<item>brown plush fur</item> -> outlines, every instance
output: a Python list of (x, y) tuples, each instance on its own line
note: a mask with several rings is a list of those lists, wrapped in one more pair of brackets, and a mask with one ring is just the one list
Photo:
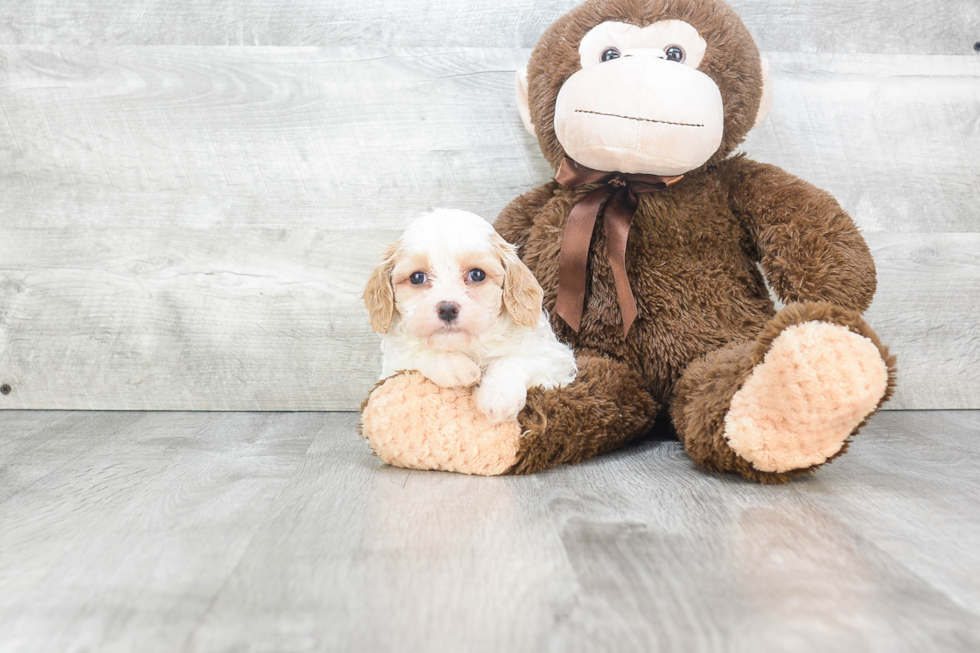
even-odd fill
[[(730, 450), (722, 437), (723, 421), (732, 396), (781, 330), (804, 319), (839, 323), (873, 340), (889, 367), (889, 388), (894, 384), (894, 362), (858, 314), (869, 306), (875, 289), (875, 271), (870, 252), (853, 222), (830, 195), (777, 168), (730, 155), (753, 125), (761, 95), (760, 59), (752, 39), (734, 12), (719, 0), (589, 0), (553, 24), (535, 48), (528, 66), (530, 112), (543, 153), (556, 168), (564, 153), (553, 131), (554, 103), (563, 82), (579, 68), (578, 41), (600, 21), (618, 20), (643, 26), (664, 18), (680, 18), (694, 25), (709, 44), (701, 70), (713, 78), (721, 90), (725, 107), (725, 136), (717, 153), (706, 164), (663, 193), (641, 195), (627, 247), (627, 269), (640, 314), (625, 339), (602, 227), (594, 229), (585, 310), (580, 331), (576, 334), (558, 317), (552, 319), (557, 334), (581, 353), (616, 361), (605, 369), (589, 357), (579, 380), (563, 391), (533, 391), (520, 420), (529, 434), (521, 446), (515, 474), (582, 459), (643, 435), (656, 406), (669, 407), (675, 426), (691, 457), (706, 468), (742, 473), (746, 478), (766, 482), (784, 481), (789, 475), (760, 473)], [(543, 287), (545, 307), (554, 315), (562, 234), (571, 208), (596, 186), (567, 190), (552, 182), (515, 199), (501, 212), (495, 227), (504, 238), (520, 247), (521, 256)], [(789, 306), (777, 315), (757, 263), (784, 302), (829, 302)]]
[(549, 391), (534, 387), (529, 391), (527, 403), (519, 418), (524, 431), (517, 454), (518, 463), (510, 470), (515, 474), (526, 474), (564, 463), (574, 463), (619, 447), (642, 434), (652, 426), (658, 407), (645, 389), (642, 377), (621, 364), (603, 357), (595, 357), (580, 351), (577, 356), (579, 375), (575, 382), (565, 388)]

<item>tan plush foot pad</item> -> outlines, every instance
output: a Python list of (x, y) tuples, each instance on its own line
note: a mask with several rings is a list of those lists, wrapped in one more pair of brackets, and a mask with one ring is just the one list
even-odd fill
[(395, 375), (374, 389), (362, 413), (362, 432), (372, 448), (385, 463), (400, 467), (423, 470), (439, 470), (478, 475), (498, 475), (504, 473), (516, 463), (521, 427), (516, 421), (491, 425), (476, 408), (469, 388), (442, 388), (416, 373)]
[(760, 471), (781, 473), (810, 467), (824, 462), (839, 451), (850, 434), (876, 407), (887, 390), (888, 372), (879, 350), (869, 339), (854, 333), (845, 327), (826, 322), (810, 321), (788, 327), (774, 340), (762, 363), (758, 365), (732, 399), (725, 421), (725, 437), (733, 450)]

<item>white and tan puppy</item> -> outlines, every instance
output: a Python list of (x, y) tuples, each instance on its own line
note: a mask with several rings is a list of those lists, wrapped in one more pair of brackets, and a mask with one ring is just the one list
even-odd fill
[(441, 209), (418, 217), (397, 241), (387, 247), (381, 264), (373, 273), (362, 294), (374, 330), (383, 336), (383, 379), (403, 370), (415, 370), (442, 387), (480, 385), (473, 391), (477, 407), (494, 423), (515, 419), (525, 404), (527, 388), (539, 386), (550, 389), (568, 384), (576, 377), (576, 363), (571, 349), (557, 341), (542, 307), (542, 289), (528, 268), (518, 259), (514, 247), (502, 239), (488, 222), (474, 214), (458, 210)]

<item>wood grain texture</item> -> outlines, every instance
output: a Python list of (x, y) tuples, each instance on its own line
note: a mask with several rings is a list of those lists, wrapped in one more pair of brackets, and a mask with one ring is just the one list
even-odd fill
[(867, 236), (875, 257), (879, 281), (876, 297), (865, 317), (898, 358), (898, 385), (890, 405), (896, 408), (939, 408), (949, 406), (971, 408), (980, 402), (980, 234), (972, 232), (955, 234), (931, 234), (874, 233)]
[[(43, 418), (32, 412), (11, 424), (4, 414), (4, 437), (0, 439), (0, 464), (4, 493), (0, 495), (0, 649), (5, 651), (58, 650), (125, 650), (134, 646), (155, 651), (178, 651), (183, 644), (172, 633), (187, 635), (207, 609), (297, 467), (326, 419), (318, 414), (223, 414), (219, 420), (188, 413), (104, 413), (60, 414), (56, 426), (25, 433), (25, 422)], [(60, 613), (65, 628), (51, 629), (50, 618)], [(11, 436), (21, 444), (13, 452), (7, 442)]]
[[(80, 0), (67, 5), (49, 0), (24, 0), (8, 3), (0, 10), (0, 43), (67, 45), (222, 45), (336, 46), (345, 45), (428, 47), (533, 47), (543, 30), (576, 4), (578, 0), (502, 0), (491, 3), (475, 0), (339, 0), (324, 2), (313, 0)], [(861, 0), (843, 3), (832, 0), (728, 0), (748, 26), (762, 49), (792, 52), (846, 52), (946, 54), (970, 54), (980, 31), (980, 6), (973, 0), (943, 0), (935, 4), (908, 0)]]
[[(0, 408), (304, 410), (355, 409), (378, 373), (379, 352), (357, 296), (384, 243), (421, 210), (444, 206), (468, 208), (491, 219), (512, 197), (550, 178), (549, 168), (519, 122), (513, 100), (513, 72), (528, 52), (518, 49), (403, 49), (238, 47), (64, 47), (0, 46), (0, 382), (14, 386)], [(869, 320), (900, 356), (901, 382), (895, 408), (967, 408), (980, 406), (977, 339), (980, 178), (980, 57), (776, 54), (771, 56), (777, 101), (769, 117), (743, 147), (753, 158), (772, 162), (833, 192), (854, 216), (874, 248), (882, 280)]]
[(62, 413), (8, 412), (2, 416), (15, 445), (0, 437), (0, 486), (17, 488), (0, 499), (0, 649), (11, 653), (73, 650), (146, 651), (685, 651), (965, 651), (980, 648), (980, 466), (976, 454), (980, 412), (892, 412), (879, 414), (840, 461), (788, 486), (766, 487), (696, 469), (676, 442), (647, 442), (585, 462), (526, 477), (483, 478), (385, 467), (354, 432), (354, 414)]
[(770, 58), (774, 88), (774, 104), (767, 117), (748, 137), (741, 148), (752, 158), (780, 166), (835, 195), (865, 232), (980, 232), (980, 159), (972, 154), (980, 147), (980, 57), (898, 57), (851, 55), (810, 55), (771, 53)]

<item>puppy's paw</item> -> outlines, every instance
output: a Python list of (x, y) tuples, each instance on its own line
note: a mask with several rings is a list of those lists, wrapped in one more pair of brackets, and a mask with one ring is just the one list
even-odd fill
[(478, 408), (488, 419), (492, 423), (497, 423), (516, 420), (518, 415), (525, 405), (527, 393), (526, 387), (512, 379), (508, 380), (496, 380), (487, 379), (474, 391), (474, 399)]
[(479, 382), (481, 375), (480, 367), (469, 358), (461, 354), (451, 354), (431, 361), (418, 369), (424, 376), (438, 385), (445, 388), (454, 387), (469, 387)]

